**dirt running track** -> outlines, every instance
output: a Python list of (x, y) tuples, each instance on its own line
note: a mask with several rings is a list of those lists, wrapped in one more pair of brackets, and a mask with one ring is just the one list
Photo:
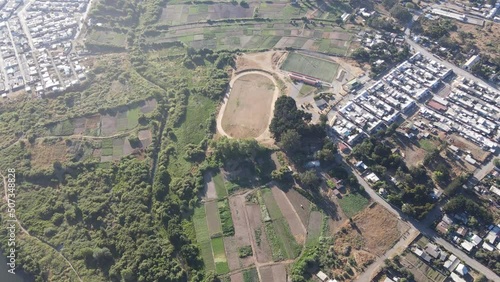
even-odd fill
[(296, 240), (300, 244), (304, 244), (306, 235), (307, 232), (305, 227), (302, 223), (296, 211), (286, 196), (284, 192), (277, 187), (272, 187), (271, 189), (273, 196), (281, 211), (283, 215), (287, 221), (290, 227), (290, 229)]
[(245, 76), (251, 74), (261, 75), (266, 77), (271, 80), (274, 85), (274, 90), (270, 108), (269, 111), (269, 115), (268, 122), (266, 128), (263, 133), (262, 133), (254, 139), (261, 141), (267, 141), (272, 140), (271, 135), (268, 129), (268, 125), (269, 125), (272, 119), (274, 110), (274, 104), (276, 100), (279, 96), (280, 91), (277, 85), (277, 83), (273, 76), (267, 73), (259, 71), (250, 71), (246, 72), (243, 72), (237, 75), (232, 78), (229, 84), (230, 86), (225, 96), (220, 110), (217, 117), (217, 130), (220, 134), (229, 138), (234, 138), (228, 134), (224, 129), (222, 125), (223, 123), (223, 119), (227, 104), (228, 104), (229, 97), (231, 90), (234, 85), (235, 81), (239, 79), (240, 77)]

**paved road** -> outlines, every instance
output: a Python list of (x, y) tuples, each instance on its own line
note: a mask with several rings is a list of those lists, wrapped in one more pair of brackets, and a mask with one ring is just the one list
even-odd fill
[(399, 217), (406, 221), (419, 231), (425, 236), (431, 239), (448, 251), (454, 254), (468, 265), (484, 275), (489, 279), (495, 281), (500, 281), (500, 277), (498, 276), (492, 271), (477, 261), (473, 259), (453, 245), (439, 236), (436, 231), (428, 227), (431, 222), (439, 215), (439, 208), (437, 207), (431, 211), (424, 221), (418, 221), (403, 214), (388, 203), (376, 193), (360, 175), (356, 171), (349, 167), (353, 172), (359, 182), (365, 189), (372, 199)]

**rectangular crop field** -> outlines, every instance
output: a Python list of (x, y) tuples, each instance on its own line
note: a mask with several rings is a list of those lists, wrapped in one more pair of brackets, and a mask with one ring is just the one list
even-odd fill
[(246, 282), (259, 282), (258, 273), (256, 268), (250, 268), (252, 269), (245, 270), (243, 273), (243, 281)]
[(338, 200), (340, 206), (346, 215), (348, 217), (352, 217), (362, 210), (367, 206), (369, 202), (369, 198), (366, 197), (358, 193), (351, 193), (349, 194), (344, 196)]
[(113, 31), (105, 30), (93, 30), (90, 34), (88, 38), (89, 43), (102, 45), (106, 45), (114, 47), (118, 47), (125, 48), (126, 42), (126, 34), (122, 33), (118, 33)]
[(123, 158), (123, 152), (124, 142), (125, 142), (124, 138), (116, 138), (112, 140), (113, 144), (113, 158), (116, 159), (120, 159), (122, 156)]
[(211, 238), (220, 236), (222, 235), (222, 231), (221, 222), (219, 216), (218, 203), (214, 201), (210, 201), (205, 203), (205, 208), (207, 216), (207, 220), (209, 229), (210, 236)]
[(326, 82), (332, 82), (336, 76), (339, 66), (337, 63), (314, 57), (293, 52), (288, 54), (288, 56), (285, 61), (281, 67), (284, 71), (294, 72), (302, 74), (316, 78)]
[(106, 139), (102, 140), (101, 145), (101, 155), (104, 156), (112, 156), (113, 154), (113, 139), (109, 138), (111, 139)]
[(223, 198), (227, 196), (227, 189), (226, 191), (224, 180), (220, 172), (219, 173), (212, 177), (215, 185), (216, 192), (219, 199)]
[(128, 121), (127, 126), (128, 129), (132, 129), (138, 126), (138, 122), (139, 116), (141, 109), (138, 107), (134, 108), (127, 111), (127, 117)]
[(214, 238), (211, 240), (214, 257), (216, 272), (218, 274), (225, 274), (229, 272), (229, 267), (227, 261), (223, 239), (222, 237), (217, 237), (219, 238)]
[(71, 120), (65, 120), (61, 122), (59, 122), (52, 127), (50, 129), (51, 134), (54, 135), (60, 136), (71, 135), (74, 133), (74, 126)]
[(219, 212), (222, 228), (222, 232), (224, 236), (230, 236), (234, 235), (234, 224), (232, 218), (230, 209), (229, 204), (227, 199), (218, 202), (218, 206)]
[(204, 205), (201, 206), (194, 209), (193, 222), (196, 234), (196, 238), (200, 248), (202, 258), (204, 262), (205, 266), (207, 270), (215, 270), (215, 266), (214, 259), (212, 251), (212, 247), (207, 224), (206, 218), (206, 214)]
[(119, 131), (124, 131), (128, 129), (128, 124), (127, 111), (117, 112), (116, 118), (117, 122), (116, 123), (116, 130)]

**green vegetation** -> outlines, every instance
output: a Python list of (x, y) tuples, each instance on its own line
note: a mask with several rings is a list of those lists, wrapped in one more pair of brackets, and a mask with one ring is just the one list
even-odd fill
[(74, 127), (71, 121), (69, 120), (65, 120), (59, 123), (50, 128), (50, 133), (53, 135), (61, 136), (68, 135), (72, 135), (74, 132)]
[(428, 152), (431, 152), (435, 150), (436, 149), (436, 145), (431, 141), (427, 139), (422, 139), (418, 141), (421, 148)]
[(281, 67), (283, 70), (302, 74), (316, 78), (326, 82), (331, 82), (335, 79), (339, 66), (337, 63), (298, 53), (291, 52)]
[(245, 246), (244, 246), (238, 249), (238, 253), (240, 258), (248, 257), (253, 255), (252, 247), (249, 245)]
[[(268, 189), (262, 189), (262, 197), (258, 197), (261, 204), (261, 209), (263, 212), (263, 217), (265, 222), (265, 229), (268, 240), (271, 246), (274, 261), (278, 261), (286, 259), (294, 259), (300, 254), (301, 246), (296, 241), (285, 218), (283, 216), (279, 207), (275, 201), (271, 191)], [(268, 216), (271, 220), (266, 220)]]
[(101, 141), (101, 155), (104, 156), (112, 156), (113, 154), (113, 139), (111, 138), (107, 139), (105, 139)]
[(194, 209), (193, 221), (194, 227), (196, 234), (196, 239), (200, 247), (201, 255), (203, 259), (206, 270), (214, 270), (215, 268), (214, 262), (214, 258), (212, 254), (212, 247), (206, 218), (206, 214), (204, 205), (201, 206)]
[[(410, 55), (410, 50), (406, 45), (400, 52), (394, 45), (390, 45), (386, 43), (378, 43), (371, 47), (369, 52), (361, 48), (355, 50), (352, 54), (353, 59), (361, 63), (370, 63), (371, 67), (371, 71), (370, 76), (375, 77), (394, 66), (394, 65), (403, 61), (407, 59)], [(384, 61), (381, 64), (376, 62), (380, 60)]]
[(223, 198), (227, 196), (227, 191), (225, 185), (224, 180), (221, 173), (220, 172), (213, 176), (213, 180), (214, 182), (217, 195), (218, 198)]
[(256, 268), (252, 268), (248, 270), (246, 270), (243, 272), (243, 276), (244, 282), (259, 282), (258, 273)]
[(224, 236), (230, 236), (234, 235), (234, 226), (229, 206), (229, 203), (227, 199), (218, 202), (219, 213), (222, 226), (222, 231)]
[(342, 209), (346, 215), (346, 216), (350, 218), (352, 217), (364, 209), (369, 203), (369, 197), (365, 196), (360, 193), (350, 193), (348, 194), (341, 197), (343, 198), (338, 199), (339, 204)]
[(211, 240), (215, 263), (215, 269), (217, 274), (225, 274), (229, 272), (229, 268), (226, 257), (223, 239), (224, 238), (220, 237), (218, 238), (214, 238)]

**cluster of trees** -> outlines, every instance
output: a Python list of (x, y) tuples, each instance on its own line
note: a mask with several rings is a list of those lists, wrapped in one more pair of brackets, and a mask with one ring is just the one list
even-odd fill
[[(400, 52), (396, 46), (392, 45), (383, 42), (374, 45), (369, 51), (362, 47), (356, 50), (352, 54), (352, 58), (361, 63), (371, 63), (371, 75), (376, 76), (386, 70), (393, 65), (403, 61), (409, 57), (410, 51), (406, 45)], [(385, 61), (381, 64), (376, 64), (374, 63), (379, 60)]]
[(295, 100), (288, 96), (280, 96), (275, 103), (274, 116), (271, 122), (269, 129), (275, 139), (291, 160), (300, 165), (304, 163), (307, 160), (309, 152), (308, 148), (313, 144), (319, 145), (322, 147), (324, 139), (326, 135), (324, 127), (320, 125), (309, 124), (312, 115), (297, 108)]
[(467, 197), (460, 195), (449, 200), (443, 207), (443, 211), (447, 213), (452, 213), (450, 214), (466, 212), (469, 215), (473, 217), (478, 221), (482, 222), (484, 224), (488, 224), (493, 222), (493, 218), (489, 211), (484, 207), (480, 205), (475, 201), (469, 197)]
[[(423, 166), (408, 168), (399, 154), (393, 153), (387, 142), (380, 142), (383, 137), (393, 135), (393, 131), (389, 129), (367, 139), (353, 148), (352, 154), (356, 159), (361, 160), (374, 172), (383, 179), (374, 185), (374, 188), (383, 188), (389, 192), (388, 199), (391, 203), (401, 208), (404, 212), (417, 218), (422, 218), (432, 209), (434, 200), (430, 195), (432, 191), (433, 183), (426, 170)], [(387, 170), (396, 171), (396, 179), (400, 182), (398, 186), (393, 185), (384, 180)]]
[(399, 277), (399, 281), (404, 282), (408, 282), (415, 281), (413, 273), (407, 269), (406, 268), (406, 267), (402, 265), (400, 261), (400, 257), (396, 255), (392, 260), (388, 259), (383, 260), (385, 264), (382, 268), (382, 272), (383, 272), (390, 275), (395, 277)]

